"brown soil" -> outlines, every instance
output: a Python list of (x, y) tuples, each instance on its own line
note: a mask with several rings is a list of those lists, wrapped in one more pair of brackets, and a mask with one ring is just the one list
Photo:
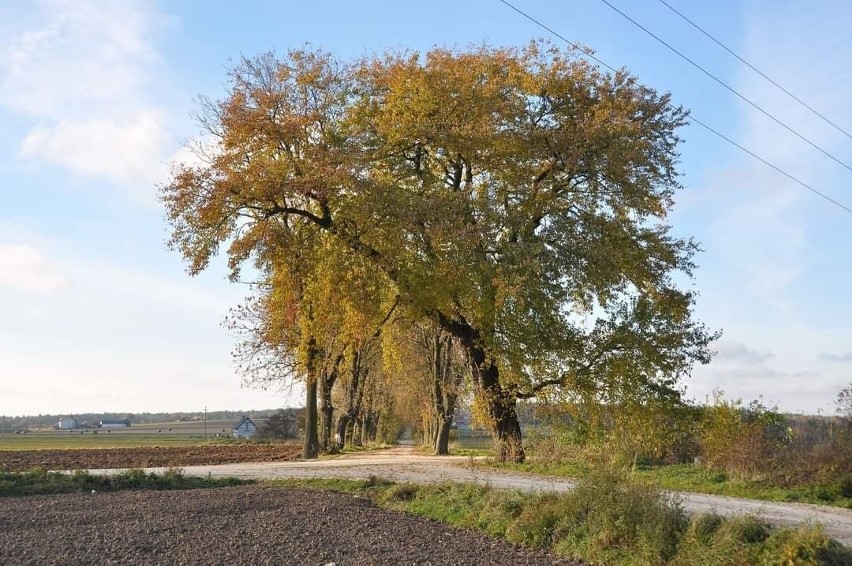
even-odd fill
[(11, 471), (25, 471), (40, 467), (52, 470), (98, 469), (210, 465), (249, 462), (275, 462), (297, 460), (301, 454), (301, 448), (295, 445), (276, 444), (266, 445), (238, 444), (236, 445), (220, 445), (177, 447), (146, 447), (124, 448), (0, 451), (0, 469)]
[(505, 542), (415, 516), (381, 509), (366, 500), (338, 493), (256, 486), (186, 491), (139, 491), (4, 498), (0, 522), (0, 563), (5, 564), (318, 564), (577, 564), (544, 553), (515, 548)]

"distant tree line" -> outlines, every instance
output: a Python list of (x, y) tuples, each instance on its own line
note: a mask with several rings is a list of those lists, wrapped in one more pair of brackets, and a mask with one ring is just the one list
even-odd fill
[[(72, 413), (17, 416), (0, 416), (0, 429), (17, 429), (51, 427), (64, 417), (74, 417), (79, 423), (86, 422), (93, 426), (102, 419), (113, 420), (129, 419), (132, 424), (160, 423), (186, 421), (202, 421), (204, 417), (204, 411), (194, 412), (169, 412), (155, 413), (151, 412), (135, 413)], [(236, 421), (244, 415), (249, 414), (260, 419), (266, 418), (276, 413), (277, 409), (267, 409), (263, 410), (239, 411), (226, 410), (207, 411), (207, 420), (223, 420), (232, 419)]]

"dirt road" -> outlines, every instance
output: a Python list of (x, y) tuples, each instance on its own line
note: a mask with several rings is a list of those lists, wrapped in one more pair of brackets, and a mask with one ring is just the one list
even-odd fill
[[(569, 480), (544, 478), (539, 476), (503, 472), (471, 465), (471, 459), (466, 457), (438, 457), (418, 454), (410, 447), (399, 447), (387, 450), (342, 456), (337, 458), (307, 461), (230, 464), (210, 466), (189, 466), (184, 468), (185, 473), (198, 476), (233, 477), (252, 479), (303, 478), (336, 478), (363, 479), (374, 476), (401, 482), (431, 483), (447, 481), (489, 484), (496, 488), (549, 491), (563, 491), (571, 489), (575, 483)], [(806, 522), (820, 523), (828, 535), (847, 545), (852, 546), (852, 510), (797, 503), (778, 503), (681, 492), (675, 492), (688, 512), (715, 512), (721, 515), (750, 514), (758, 515), (775, 525), (795, 525)], [(100, 473), (110, 473), (112, 470), (96, 470)]]

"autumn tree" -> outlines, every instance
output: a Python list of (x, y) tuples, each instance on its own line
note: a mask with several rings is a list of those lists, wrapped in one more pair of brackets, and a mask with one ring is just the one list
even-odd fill
[[(287, 257), (275, 257), (272, 249), (256, 258), (256, 266), (260, 271), (258, 280), (252, 285), (254, 293), (248, 297), (242, 305), (231, 310), (224, 325), (240, 339), (232, 353), (238, 370), (247, 384), (265, 389), (301, 381), (305, 384), (306, 398), (303, 458), (317, 458), (319, 451), (316, 429), (317, 419), (317, 387), (321, 353), (311, 322), (314, 316), (314, 309), (305, 293), (308, 282), (308, 268), (314, 263), (306, 259), (310, 252), (310, 246), (302, 239), (299, 254)], [(291, 226), (278, 227), (279, 237), (299, 237)]]
[(295, 50), (280, 58), (270, 54), (242, 61), (232, 70), (229, 94), (219, 103), (206, 105), (202, 122), (218, 141), (218, 152), (203, 166), (179, 166), (161, 193), (173, 231), (171, 245), (182, 252), (194, 274), (224, 245), (233, 268), (256, 253), (298, 254), (297, 240), (277, 237), (275, 226), (300, 226), (326, 235), (383, 274), (404, 302), (452, 336), (467, 355), (476, 401), (498, 440), (500, 460), (524, 460), (516, 402), (554, 388), (591, 386), (620, 362), (626, 371), (641, 366), (638, 379), (665, 384), (688, 373), (694, 362), (706, 362), (711, 335), (692, 318), (693, 293), (678, 289), (673, 280), (691, 276), (696, 243), (674, 236), (665, 221), (677, 189), (677, 129), (686, 122), (686, 112), (623, 71), (608, 75), (567, 52), (536, 42), (522, 49), (482, 47), (465, 52), (436, 48), (424, 55), (396, 52), (346, 63), (319, 51)]
[(384, 364), (393, 374), (406, 376), (401, 386), (407, 390), (402, 394), (408, 398), (409, 418), (417, 424), (423, 438), (423, 444), (429, 446), (436, 455), (447, 455), (449, 451), (449, 439), (459, 398), (469, 366), (463, 350), (459, 346), (456, 339), (443, 330), (433, 321), (427, 319), (411, 320), (402, 316), (385, 336), (385, 357)]

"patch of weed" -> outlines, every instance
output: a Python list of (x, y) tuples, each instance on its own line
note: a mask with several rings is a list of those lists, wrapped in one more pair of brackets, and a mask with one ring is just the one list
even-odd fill
[(219, 478), (186, 476), (180, 468), (171, 468), (160, 474), (146, 472), (140, 469), (133, 469), (110, 475), (96, 475), (80, 470), (71, 473), (59, 472), (49, 472), (43, 469), (36, 469), (29, 472), (0, 472), (0, 497), (81, 492), (92, 492), (115, 491), (129, 489), (189, 489), (219, 487), (248, 484), (255, 482), (233, 478)]

